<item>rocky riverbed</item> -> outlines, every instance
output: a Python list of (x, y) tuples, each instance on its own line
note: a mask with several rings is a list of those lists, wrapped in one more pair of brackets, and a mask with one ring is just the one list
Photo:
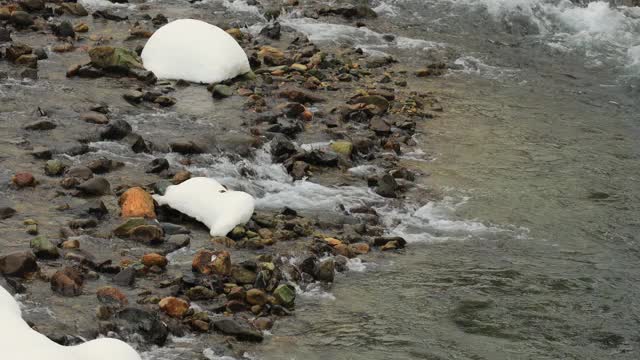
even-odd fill
[[(55, 2), (27, 0), (0, 3), (0, 181), (1, 201), (0, 271), (3, 285), (18, 295), (25, 307), (25, 317), (37, 329), (60, 344), (73, 344), (102, 335), (122, 338), (142, 352), (159, 347), (179, 347), (181, 339), (199, 339), (179, 357), (185, 359), (229, 355), (241, 357), (250, 342), (260, 342), (276, 321), (296, 315), (296, 295), (307, 289), (329, 289), (336, 280), (335, 274), (390, 252), (402, 252), (408, 241), (392, 234), (380, 211), (393, 211), (418, 198), (422, 204), (439, 195), (414, 181), (429, 174), (404, 162), (402, 155), (416, 152), (416, 133), (444, 110), (437, 93), (427, 92), (425, 84), (447, 72), (446, 54), (416, 66), (400, 63), (391, 56), (354, 47), (319, 46), (300, 32), (277, 21), (281, 13), (300, 12), (311, 18), (328, 18), (362, 28), (378, 15), (365, 3), (328, 6), (313, 2), (241, 3), (254, 9), (250, 18), (234, 19), (227, 3), (189, 2)], [(222, 27), (238, 41), (248, 55), (254, 73), (219, 84), (195, 84), (182, 81), (161, 81), (143, 68), (138, 55), (150, 34), (169, 21), (185, 17), (198, 18)], [(195, 176), (212, 176), (231, 188), (249, 192), (258, 199), (257, 210), (248, 224), (234, 228), (226, 237), (211, 238), (203, 225), (169, 208), (155, 206), (150, 196)]]

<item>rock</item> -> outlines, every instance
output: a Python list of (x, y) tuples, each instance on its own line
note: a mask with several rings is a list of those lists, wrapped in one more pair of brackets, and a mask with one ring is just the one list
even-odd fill
[(163, 96), (158, 96), (153, 102), (161, 106), (162, 107), (169, 107), (174, 105), (178, 101), (174, 98), (169, 96), (161, 95)]
[(17, 172), (12, 178), (12, 180), (13, 184), (17, 186), (18, 188), (33, 187), (36, 185), (36, 181), (34, 177), (31, 173), (25, 172)]
[(44, 160), (48, 160), (52, 158), (53, 154), (51, 150), (51, 149), (44, 147), (35, 147), (31, 153), (31, 154), (34, 158)]
[(126, 308), (115, 314), (115, 321), (120, 334), (127, 338), (134, 336), (142, 335), (146, 342), (160, 346), (164, 345), (168, 336), (168, 327), (161, 320), (157, 314), (143, 309), (135, 308)]
[(60, 9), (65, 13), (67, 13), (72, 15), (84, 17), (84, 16), (88, 16), (88, 12), (84, 7), (82, 4), (78, 3), (69, 2), (65, 2), (65, 3), (60, 4)]
[(11, 42), (12, 42), (11, 33), (11, 31), (5, 28), (0, 27), (0, 43)]
[(270, 143), (271, 153), (272, 157), (275, 162), (281, 162), (287, 159), (292, 155), (296, 153), (296, 148), (292, 141), (291, 141), (285, 136), (280, 134), (276, 134), (273, 138)]
[(262, 306), (266, 304), (267, 302), (267, 296), (263, 290), (257, 289), (254, 288), (247, 291), (246, 296), (246, 302), (252, 305), (258, 305)]
[(315, 149), (306, 154), (304, 160), (308, 163), (314, 165), (320, 166), (333, 167), (338, 166), (339, 162), (339, 158), (337, 154), (333, 152), (326, 151), (321, 149)]
[(286, 61), (284, 53), (280, 50), (276, 48), (269, 46), (262, 46), (258, 52), (258, 58), (267, 65), (272, 66), (276, 66), (285, 65)]
[(35, 255), (30, 251), (22, 251), (20, 252), (14, 252), (6, 255), (0, 256), (0, 273), (7, 276), (12, 276), (24, 278), (29, 274), (38, 271), (38, 265)]
[(148, 173), (159, 173), (169, 168), (169, 161), (163, 158), (157, 158), (153, 160), (145, 167), (145, 172)]
[(57, 176), (61, 175), (64, 171), (66, 167), (60, 160), (56, 159), (52, 160), (48, 160), (45, 164), (45, 174), (49, 176)]
[(142, 136), (138, 135), (139, 134), (130, 133), (122, 140), (130, 146), (131, 150), (135, 153), (139, 153), (143, 152), (147, 153), (151, 152), (150, 148), (145, 141)]
[(73, 30), (77, 33), (85, 33), (89, 31), (89, 26), (85, 23), (79, 23), (73, 26)]
[(120, 72), (127, 72), (131, 69), (144, 69), (140, 57), (133, 51), (124, 48), (107, 46), (100, 46), (89, 49), (89, 55), (91, 60), (91, 64), (97, 68), (109, 71)]
[(397, 191), (399, 187), (394, 177), (386, 173), (383, 177), (378, 180), (378, 185), (375, 190), (378, 195), (389, 198), (393, 198), (397, 197)]
[(213, 322), (214, 329), (226, 335), (230, 335), (235, 337), (239, 340), (247, 341), (260, 342), (264, 339), (261, 333), (248, 327), (249, 326), (241, 325), (238, 321), (231, 319), (221, 319)]
[(77, 249), (80, 247), (80, 243), (79, 240), (75, 239), (71, 239), (73, 240), (67, 240), (62, 243), (62, 248), (65, 249)]
[(192, 270), (206, 275), (207, 274), (214, 273), (222, 275), (231, 275), (231, 262), (230, 253), (227, 251), (218, 251), (200, 250), (195, 255), (192, 262)]
[(385, 122), (381, 117), (376, 116), (371, 119), (369, 124), (369, 128), (378, 134), (382, 134), (382, 135), (390, 133), (391, 129), (390, 125)]
[(61, 295), (69, 297), (77, 296), (81, 295), (84, 278), (80, 271), (71, 267), (65, 267), (64, 269), (57, 271), (51, 278), (50, 283), (53, 291)]
[(54, 25), (53, 28), (53, 33), (59, 37), (66, 38), (66, 37), (75, 38), (75, 33), (74, 29), (72, 25), (69, 21), (64, 21), (58, 25)]
[(365, 243), (354, 243), (356, 244), (351, 244), (350, 247), (355, 254), (366, 254), (370, 252), (370, 248), (369, 244)]
[(35, 54), (38, 60), (41, 60), (48, 59), (48, 55), (45, 48), (38, 48), (33, 51), (34, 56)]
[(92, 111), (88, 112), (85, 112), (80, 115), (81, 120), (82, 120), (88, 123), (103, 125), (109, 123), (109, 120), (106, 115), (98, 112)]
[(167, 297), (162, 299), (159, 303), (160, 309), (168, 315), (175, 318), (182, 318), (189, 309), (189, 304), (187, 301), (174, 297)]
[(54, 259), (60, 256), (59, 252), (56, 246), (49, 240), (44, 236), (40, 236), (33, 238), (30, 242), (30, 246), (33, 252), (38, 258), (49, 259)]
[(124, 269), (118, 273), (114, 276), (113, 281), (116, 285), (123, 286), (132, 286), (135, 282), (136, 273), (134, 268), (133, 267), (129, 267)]
[(329, 282), (333, 282), (334, 278), (335, 268), (335, 263), (333, 259), (326, 259), (318, 264), (315, 274), (315, 278), (320, 281)]
[(107, 287), (102, 287), (97, 290), (96, 294), (99, 301), (107, 306), (119, 308), (128, 305), (128, 300), (126, 296), (118, 288), (113, 287), (105, 286)]
[(17, 211), (14, 209), (10, 207), (6, 206), (0, 206), (0, 220), (2, 220), (10, 218), (14, 215), (15, 215)]
[(355, 5), (352, 5), (340, 7), (326, 7), (319, 10), (318, 14), (323, 16), (330, 15), (339, 15), (349, 19), (377, 18), (377, 14), (371, 7), (366, 4), (359, 4)]
[(278, 302), (280, 304), (287, 307), (293, 307), (295, 300), (296, 295), (294, 287), (288, 284), (281, 284), (274, 290), (273, 295)]
[(85, 165), (95, 174), (100, 174), (109, 172), (115, 170), (124, 166), (124, 163), (117, 161), (112, 160), (105, 158), (100, 158), (93, 160)]
[(240, 29), (238, 28), (231, 28), (226, 30), (225, 30), (228, 34), (232, 36), (235, 40), (239, 42), (243, 40), (244, 36), (244, 35)]
[(152, 18), (152, 23), (156, 26), (160, 26), (168, 23), (168, 19), (162, 14), (157, 14), (156, 16)]
[(216, 297), (216, 293), (213, 291), (205, 287), (201, 286), (195, 286), (195, 287), (188, 289), (185, 293), (185, 294), (189, 299), (193, 301), (204, 300), (208, 300), (212, 299)]
[[(14, 63), (18, 65), (22, 65), (28, 67), (32, 69), (37, 69), (37, 63), (38, 59), (36, 55), (34, 54), (29, 54), (27, 55), (23, 55), (16, 59)], [(49, 129), (44, 129), (47, 130)]]
[(19, 3), (22, 8), (30, 12), (39, 11), (44, 9), (45, 7), (45, 1), (43, 0), (23, 0), (19, 1)]
[(164, 256), (156, 253), (151, 253), (143, 255), (141, 263), (147, 267), (149, 267), (156, 266), (160, 268), (164, 268), (166, 267), (168, 263), (168, 259)]
[(113, 230), (113, 234), (118, 237), (122, 237), (125, 238), (129, 236), (134, 228), (147, 224), (147, 221), (143, 218), (130, 218)]
[(263, 36), (276, 40), (280, 39), (281, 33), (281, 26), (279, 22), (275, 22), (270, 24), (269, 24), (261, 29), (260, 34), (262, 36)]
[(84, 166), (76, 166), (70, 168), (66, 171), (65, 176), (73, 178), (77, 178), (83, 180), (87, 180), (93, 177), (93, 172), (88, 167)]
[(307, 176), (307, 172), (308, 172), (310, 165), (303, 161), (295, 161), (293, 164), (292, 168), (290, 173), (295, 180), (300, 180)]
[(93, 196), (100, 196), (105, 195), (111, 193), (111, 189), (110, 184), (105, 178), (101, 177), (94, 177), (80, 184), (76, 188), (86, 195)]
[(256, 277), (256, 273), (242, 266), (234, 265), (232, 268), (231, 275), (237, 284), (243, 285), (248, 284), (254, 284)]
[(119, 120), (111, 121), (100, 133), (100, 138), (103, 140), (121, 140), (133, 131), (130, 124), (123, 120), (117, 119)]
[(20, 43), (14, 43), (5, 50), (5, 56), (9, 61), (14, 62), (20, 57), (24, 55), (32, 54), (33, 50), (30, 46)]
[(184, 170), (177, 172), (172, 179), (172, 184), (177, 185), (181, 183), (190, 179), (192, 175), (191, 172)]
[(151, 245), (156, 245), (162, 243), (164, 240), (164, 235), (163, 231), (161, 227), (157, 225), (141, 225), (133, 228), (129, 234), (130, 239), (144, 244)]
[(142, 92), (136, 90), (132, 90), (123, 94), (123, 98), (128, 102), (135, 105), (136, 104), (140, 103), (143, 99), (144, 95)]
[(404, 248), (406, 244), (406, 240), (401, 237), (378, 237), (374, 239), (374, 246), (383, 247), (387, 245), (389, 243), (393, 243), (395, 244), (389, 246), (389, 248)]
[(304, 104), (307, 103), (311, 103), (322, 102), (327, 101), (322, 97), (314, 94), (305, 90), (296, 87), (290, 86), (286, 86), (277, 93), (279, 97), (288, 99), (291, 101), (300, 103)]
[(259, 317), (253, 321), (253, 325), (259, 330), (270, 330), (273, 326), (273, 320), (267, 317)]
[(344, 140), (341, 140), (331, 143), (330, 148), (335, 152), (348, 158), (350, 158), (353, 150), (353, 144), (349, 141)]
[(176, 141), (169, 144), (171, 151), (185, 155), (194, 154), (200, 154), (205, 152), (204, 147), (198, 144), (193, 141), (183, 140), (181, 141)]
[(229, 97), (233, 95), (233, 91), (232, 88), (226, 85), (220, 84), (218, 84), (213, 87), (212, 92), (212, 96), (215, 98), (219, 99)]
[(154, 202), (150, 194), (140, 187), (133, 187), (124, 192), (119, 199), (119, 204), (121, 207), (121, 216), (125, 218), (132, 217), (140, 217), (152, 219), (156, 218)]
[(41, 131), (46, 130), (51, 130), (56, 128), (57, 126), (54, 122), (47, 120), (38, 120), (27, 124), (24, 128), (27, 130), (37, 130)]
[(366, 96), (362, 96), (352, 99), (349, 103), (357, 104), (372, 105), (377, 108), (377, 114), (381, 114), (387, 112), (390, 106), (389, 101), (385, 97), (378, 95), (370, 95)]
[(209, 331), (209, 323), (205, 321), (197, 319), (190, 321), (191, 328), (197, 331), (205, 333)]
[(31, 15), (26, 12), (22, 11), (13, 11), (11, 14), (10, 19), (9, 19), (12, 24), (18, 28), (25, 28), (30, 26), (34, 24), (34, 21)]

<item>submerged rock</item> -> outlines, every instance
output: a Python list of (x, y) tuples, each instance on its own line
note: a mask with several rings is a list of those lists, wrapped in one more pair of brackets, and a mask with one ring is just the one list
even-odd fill
[(250, 328), (247, 324), (241, 324), (240, 322), (233, 319), (222, 319), (213, 322), (213, 325), (216, 330), (221, 332), (227, 335), (231, 335), (235, 337), (239, 340), (251, 341), (256, 342), (261, 342), (263, 338), (262, 334), (259, 332)]

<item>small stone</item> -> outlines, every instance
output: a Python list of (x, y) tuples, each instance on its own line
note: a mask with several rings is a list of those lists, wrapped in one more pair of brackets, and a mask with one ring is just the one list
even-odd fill
[(234, 336), (239, 340), (243, 340), (250, 341), (259, 342), (263, 340), (263, 337), (261, 333), (246, 326), (241, 325), (238, 321), (231, 319), (222, 319), (213, 322), (214, 328), (224, 334)]
[(156, 158), (151, 161), (145, 168), (145, 172), (148, 173), (159, 173), (169, 168), (169, 161), (163, 158)]
[(344, 156), (348, 158), (351, 157), (351, 154), (353, 150), (353, 144), (349, 141), (344, 140), (341, 140), (331, 143), (330, 148), (335, 152)]
[(55, 129), (57, 126), (54, 122), (47, 120), (38, 120), (27, 124), (24, 128), (27, 130), (32, 130), (43, 131)]
[(12, 178), (12, 180), (13, 184), (17, 186), (18, 188), (33, 187), (37, 184), (36, 183), (35, 179), (31, 173), (25, 172), (20, 172), (15, 174)]
[(101, 177), (94, 177), (80, 184), (76, 188), (86, 195), (95, 196), (100, 196), (105, 195), (111, 193), (111, 189), (110, 184), (105, 178)]
[(79, 3), (70, 2), (66, 2), (61, 4), (60, 5), (60, 9), (61, 8), (63, 12), (73, 15), (78, 16), (85, 17), (83, 16), (88, 16), (88, 12), (84, 7), (83, 5)]
[(109, 123), (109, 120), (106, 115), (98, 112), (92, 111), (88, 112), (87, 112), (80, 115), (81, 120), (82, 120), (88, 123), (98, 124), (103, 125)]
[(227, 29), (226, 32), (233, 37), (236, 41), (240, 41), (243, 39), (244, 35), (240, 29), (238, 28), (229, 28), (231, 29)]
[(69, 21), (63, 21), (62, 23), (53, 26), (53, 32), (59, 37), (63, 38), (68, 37), (75, 38), (75, 32), (72, 25)]
[(223, 98), (229, 97), (233, 95), (233, 90), (229, 86), (221, 84), (218, 84), (213, 87), (212, 94), (213, 97), (218, 99)]
[(246, 296), (246, 302), (252, 305), (258, 305), (262, 306), (266, 304), (267, 302), (267, 297), (264, 291), (257, 289), (254, 288), (247, 291)]
[(118, 288), (112, 287), (106, 286), (108, 287), (102, 287), (97, 290), (96, 294), (99, 301), (104, 304), (109, 306), (116, 307), (123, 307), (128, 305), (128, 300), (126, 296)]
[(62, 243), (62, 248), (65, 249), (77, 249), (80, 247), (80, 243), (79, 240), (75, 239), (71, 239), (73, 240), (67, 240)]
[(193, 301), (204, 300), (208, 300), (212, 299), (216, 297), (216, 293), (213, 291), (205, 287), (201, 286), (196, 286), (186, 291), (185, 295), (191, 300)]
[(391, 127), (380, 117), (376, 117), (378, 116), (372, 118), (369, 124), (369, 128), (378, 134), (387, 134), (391, 131)]
[(255, 272), (244, 267), (245, 266), (235, 265), (232, 268), (231, 274), (232, 278), (236, 281), (236, 283), (241, 285), (250, 284), (254, 284), (257, 276)]
[(333, 282), (334, 278), (335, 268), (335, 263), (333, 259), (326, 259), (318, 264), (317, 269), (315, 273), (315, 278), (320, 281), (329, 282)]
[(0, 220), (2, 220), (10, 218), (18, 212), (14, 209), (10, 207), (6, 206), (0, 206)]
[(150, 254), (145, 254), (142, 258), (142, 263), (146, 266), (148, 267), (157, 266), (161, 268), (165, 268), (166, 267), (168, 263), (168, 259), (164, 256), (156, 253), (148, 253)]
[(53, 291), (67, 297), (78, 296), (82, 293), (82, 287), (84, 280), (84, 278), (80, 271), (71, 267), (65, 267), (64, 269), (56, 272), (52, 277), (50, 281), (51, 287)]
[(114, 276), (113, 281), (116, 284), (120, 286), (132, 286), (135, 282), (136, 273), (134, 268), (133, 267), (129, 267), (124, 269)]
[(267, 317), (259, 317), (253, 321), (254, 326), (259, 330), (270, 330), (273, 326), (273, 320)]
[(169, 107), (174, 105), (178, 101), (174, 98), (169, 96), (161, 95), (163, 96), (158, 96), (153, 102), (161, 106), (162, 107)]
[(288, 307), (292, 307), (294, 304), (296, 295), (293, 286), (286, 284), (281, 284), (274, 290), (273, 294), (278, 303), (284, 306)]
[(73, 30), (77, 33), (85, 33), (89, 31), (89, 28), (87, 24), (83, 23), (79, 23), (75, 25), (74, 24)]
[(178, 318), (182, 318), (185, 314), (189, 308), (189, 303), (184, 300), (174, 297), (167, 297), (160, 300), (159, 305), (160, 309), (168, 315), (172, 317)]
[(399, 186), (394, 178), (390, 174), (385, 174), (382, 178), (378, 180), (378, 185), (375, 190), (378, 195), (389, 198), (393, 198), (397, 197), (397, 191)]
[(123, 94), (123, 98), (128, 102), (132, 104), (137, 104), (141, 102), (144, 96), (145, 95), (141, 92), (136, 90), (133, 90)]
[(163, 242), (164, 238), (163, 230), (160, 226), (154, 225), (141, 225), (133, 228), (129, 234), (129, 238), (135, 241), (150, 245), (154, 245)]
[(49, 176), (57, 176), (61, 175), (64, 171), (66, 167), (61, 161), (57, 159), (52, 159), (54, 160), (48, 160), (45, 164), (45, 174)]
[(295, 70), (293, 71), (305, 72), (308, 70), (307, 66), (302, 64), (297, 63), (290, 65), (290, 69)]
[(109, 123), (100, 133), (100, 138), (103, 140), (120, 140), (122, 139), (132, 132), (132, 128), (130, 124), (123, 120), (119, 119)]
[(177, 185), (185, 181), (190, 179), (192, 174), (188, 171), (184, 170), (182, 171), (178, 171), (174, 176), (172, 179), (172, 184)]
[(355, 254), (366, 254), (370, 252), (370, 248), (369, 244), (365, 243), (354, 243), (356, 244), (351, 244), (350, 246), (352, 250)]
[(10, 22), (19, 28), (25, 28), (30, 26), (33, 25), (34, 21), (31, 15), (26, 12), (22, 11), (14, 11), (11, 13)]

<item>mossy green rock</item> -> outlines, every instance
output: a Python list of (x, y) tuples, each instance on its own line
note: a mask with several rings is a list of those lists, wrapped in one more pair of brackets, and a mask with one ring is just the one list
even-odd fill
[(292, 307), (294, 304), (296, 295), (293, 286), (286, 284), (282, 284), (277, 287), (273, 293), (274, 297), (284, 306), (288, 307)]
[(98, 68), (110, 70), (120, 70), (139, 69), (143, 69), (142, 61), (138, 55), (133, 51), (125, 48), (106, 46), (99, 46), (88, 50), (92, 65)]
[(51, 176), (56, 176), (61, 175), (65, 168), (64, 164), (59, 160), (58, 159), (54, 159), (52, 160), (48, 160), (45, 165), (45, 171), (46, 175)]
[(128, 218), (124, 223), (119, 226), (113, 231), (114, 235), (120, 237), (124, 237), (128, 236), (133, 229), (139, 226), (146, 225), (146, 220), (140, 217)]
[(44, 236), (39, 236), (32, 239), (30, 243), (30, 247), (31, 247), (35, 255), (39, 258), (46, 258), (51, 259), (59, 257), (59, 252), (56, 246)]
[(334, 141), (330, 146), (330, 148), (335, 152), (341, 155), (348, 157), (350, 157), (352, 153), (353, 149), (353, 145), (351, 142), (344, 140)]

